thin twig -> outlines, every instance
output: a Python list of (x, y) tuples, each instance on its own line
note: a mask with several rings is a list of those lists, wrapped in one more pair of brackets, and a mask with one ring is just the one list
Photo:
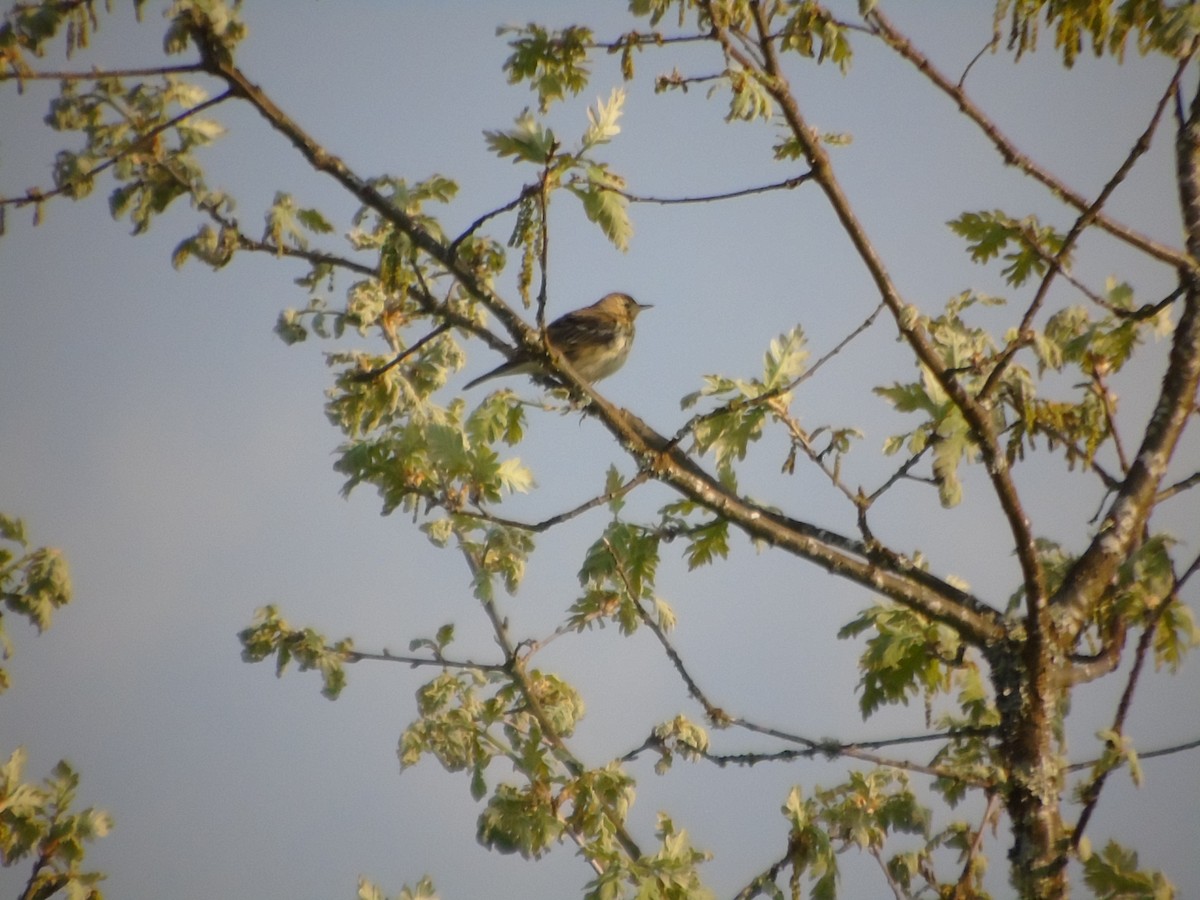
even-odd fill
[[(1173, 579), (1172, 589), (1160, 601), (1143, 624), (1143, 632), (1139, 639), (1134, 659), (1125, 688), (1121, 695), (1110, 731), (1119, 737), (1123, 737), (1125, 724), (1139, 680), (1160, 620), (1172, 603), (1179, 602), (1177, 595), (1180, 588), (1200, 567), (1200, 554), (1193, 561), (1183, 576)], [(1099, 770), (1084, 791), (1084, 804), (1071, 837), (1071, 848), (1076, 851), (1097, 805), (1108, 776), (1120, 763)], [(1188, 749), (1192, 746), (1200, 746), (1200, 740), (1173, 750)], [(1159, 751), (1154, 755), (1165, 755), (1166, 751)], [(1099, 766), (1103, 762), (1103, 758), (1093, 765)]]
[(107, 70), (94, 69), (90, 71), (46, 71), (24, 72), (12, 70), (0, 72), (0, 82), (10, 80), (25, 81), (44, 80), (65, 81), (98, 80), (111, 78), (144, 77), (158, 75), (197, 73), (205, 71), (204, 65), (197, 63), (174, 66), (134, 68)]
[(542, 533), (585, 512), (624, 496), (637, 486), (649, 480), (650, 473), (643, 470), (618, 487), (600, 494), (566, 511), (536, 522), (525, 522), (494, 515), (481, 509), (471, 510), (452, 510), (456, 514), (478, 519), (504, 527), (508, 527), (536, 533)]
[(791, 863), (792, 855), (790, 848), (788, 852), (782, 857), (753, 879), (734, 896), (733, 900), (750, 900), (764, 892), (764, 887), (769, 884), (774, 885), (780, 873)]
[(885, 880), (891, 889), (896, 900), (906, 900), (903, 889), (891, 874), (883, 857), (881, 847), (871, 844), (868, 851), (872, 857), (876, 860), (883, 874)]
[[(201, 102), (133, 139), (126, 148), (101, 162), (87, 173), (88, 178), (104, 172), (129, 154), (141, 148), (152, 138), (180, 124), (187, 119), (234, 96), (233, 89), (228, 89), (220, 94)], [(67, 192), (71, 186), (69, 182), (48, 190), (30, 189), (22, 196), (7, 198), (0, 197), (0, 207), (11, 205), (17, 208), (38, 203)]]
[(846, 335), (833, 347), (791, 381), (778, 387), (761, 393), (752, 398), (736, 398), (710, 411), (695, 414), (676, 430), (670, 441), (671, 446), (677, 446), (688, 434), (693, 432), (701, 424), (729, 413), (736, 407), (741, 409), (769, 403), (775, 398), (788, 393), (812, 377), (825, 365), (838, 355), (855, 339), (871, 326), (884, 308), (882, 301), (866, 318)]
[(1119, 466), (1123, 474), (1128, 474), (1130, 465), (1125, 450), (1124, 445), (1117, 427), (1115, 399), (1105, 380), (1104, 373), (1100, 367), (1096, 366), (1093, 370), (1093, 379), (1103, 407), (1108, 432), (1112, 439)]
[(615, 187), (604, 186), (600, 189), (616, 193), (632, 203), (667, 205), (691, 204), (715, 202), (760, 194), (778, 190), (788, 190), (796, 188), (813, 177), (812, 171), (774, 183), (713, 194), (698, 196), (669, 198), (635, 194)]
[[(1200, 749), (1200, 737), (1185, 742), (1149, 751), (1138, 751), (1137, 756), (1139, 760), (1143, 760), (1173, 755), (1191, 750)], [(1094, 767), (1100, 762), (1100, 758), (1066, 765), (1063, 771), (1070, 772), (1082, 771)], [(1124, 765), (1124, 759), (1117, 763), (1116, 768)]]
[[(1043, 304), (1055, 277), (1064, 270), (1064, 263), (1083, 231), (1094, 222), (1110, 196), (1125, 179), (1138, 159), (1149, 150), (1151, 141), (1169, 101), (1176, 91), (1183, 73), (1193, 57), (1191, 53), (1177, 65), (1174, 76), (1156, 106), (1149, 123), (1134, 143), (1128, 154), (1094, 200), (1079, 215), (1066, 235), (1058, 251), (1048, 260), (1047, 269), (1016, 331), (1015, 345), (1024, 345), (1033, 326), (1034, 319)], [(989, 374), (979, 396), (987, 397), (1000, 380), (1014, 354), (1006, 353), (1001, 355), (1000, 361)], [(1029, 246), (1040, 246), (1034, 239)]]
[(449, 245), (448, 251), (451, 256), (455, 256), (461, 244), (475, 233), (491, 219), (511, 211), (519, 206), (529, 195), (538, 190), (537, 185), (526, 185), (517, 197), (507, 203), (480, 216), (476, 219), (458, 236)]
[(1200, 483), (1200, 472), (1197, 472), (1163, 489), (1156, 495), (1155, 500), (1156, 505), (1182, 492), (1190, 489)]
[(959, 782), (971, 786), (984, 787), (987, 783), (962, 777), (959, 773), (939, 767), (890, 758), (862, 749), (862, 745), (843, 744), (831, 741), (819, 741), (753, 723), (743, 718), (730, 716), (726, 711), (712, 702), (691, 674), (677, 650), (661, 626), (642, 605), (635, 593), (614, 549), (605, 539), (605, 543), (613, 557), (618, 572), (641, 620), (654, 634), (691, 695), (703, 708), (708, 719), (716, 727), (733, 726), (803, 746), (810, 757), (819, 754), (830, 757), (847, 756), (877, 765), (922, 773)]
[(540, 277), (535, 319), (537, 327), (545, 340), (546, 328), (545, 314), (548, 300), (548, 214), (551, 172), (558, 146), (557, 141), (552, 141), (540, 179), (536, 196), (539, 210), (538, 261)]
[[(507, 620), (501, 616), (494, 602), (484, 600), (480, 602), (493, 628), (494, 636), (505, 657), (507, 670), (542, 732), (542, 739), (553, 750), (554, 755), (572, 776), (576, 778), (586, 772), (586, 767), (569, 749), (543, 707), (540, 696), (531, 683), (524, 669), (523, 662), (509, 636)], [(641, 859), (641, 850), (627, 830), (623, 816), (602, 800), (596, 800), (604, 809), (615, 837), (631, 860)], [(463, 556), (474, 580), (481, 576), (481, 564), (465, 545), (461, 545)]]
[(988, 792), (988, 801), (978, 829), (973, 838), (963, 863), (961, 874), (955, 887), (953, 897), (957, 900), (967, 900), (975, 896), (974, 889), (971, 883), (975, 860), (979, 857), (982, 848), (985, 832), (990, 820), (998, 813), (1001, 801), (1001, 797), (999, 791)]
[(339, 652), (346, 663), (355, 663), (365, 661), (388, 662), (404, 664), (414, 668), (424, 666), (458, 669), (486, 672), (509, 672), (509, 665), (504, 663), (481, 663), (470, 660), (452, 660), (439, 655), (434, 657), (417, 657), (393, 654), (385, 648), (382, 652), (372, 652), (352, 650), (339, 650), (334, 647), (327, 647), (328, 650)]
[(374, 380), (388, 371), (422, 348), (426, 344), (450, 330), (453, 326), (448, 322), (442, 322), (430, 332), (418, 340), (412, 345), (396, 355), (393, 359), (382, 365), (372, 369), (355, 373), (352, 377), (354, 381), (363, 382)]
[(919, 451), (911, 455), (883, 484), (866, 496), (866, 505), (871, 505), (884, 493), (901, 480), (909, 476), (909, 472), (923, 457), (929, 448), (928, 444)]
[(986, 54), (997, 46), (1000, 38), (1000, 35), (997, 29), (990, 41), (971, 59), (964, 69), (957, 83), (958, 90), (963, 90), (967, 78), (971, 70)]

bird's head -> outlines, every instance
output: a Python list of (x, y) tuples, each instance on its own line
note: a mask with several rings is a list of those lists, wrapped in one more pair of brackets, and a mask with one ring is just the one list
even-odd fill
[(627, 317), (632, 321), (642, 311), (652, 308), (652, 304), (641, 304), (629, 295), (621, 292), (614, 292), (607, 295), (594, 305), (599, 309), (615, 315)]

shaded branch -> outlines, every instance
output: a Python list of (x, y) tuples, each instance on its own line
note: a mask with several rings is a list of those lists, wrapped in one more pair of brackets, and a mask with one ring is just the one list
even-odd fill
[[(1199, 554), (1182, 576), (1173, 579), (1172, 588), (1153, 609), (1143, 626), (1143, 631), (1139, 639), (1133, 663), (1109, 731), (1123, 738), (1125, 724), (1139, 680), (1155, 636), (1155, 632), (1159, 622), (1171, 604), (1179, 601), (1177, 595), (1180, 588), (1200, 567)], [(1123, 760), (1119, 757), (1107, 765), (1104, 757), (1093, 764), (1098, 770), (1083, 794), (1084, 803), (1079, 818), (1071, 836), (1071, 848), (1077, 851), (1091, 817), (1097, 805), (1108, 776)], [(1194, 741), (1179, 747), (1158, 751), (1153, 755), (1163, 755), (1200, 745), (1200, 741)]]
[(922, 450), (910, 456), (886, 481), (867, 496), (866, 501), (868, 506), (873, 503), (884, 493), (901, 480), (908, 477), (911, 470), (924, 456), (929, 448), (928, 443)]
[(791, 864), (792, 856), (791, 847), (782, 857), (753, 879), (734, 896), (734, 900), (751, 900), (763, 893), (767, 885), (774, 885), (781, 872)]
[(1200, 471), (1165, 488), (1158, 493), (1155, 498), (1155, 504), (1162, 502), (1176, 495), (1192, 488), (1200, 483)]
[(868, 851), (878, 864), (886, 882), (891, 889), (894, 897), (898, 900), (906, 900), (906, 896), (905, 892), (900, 885), (891, 874), (884, 859), (880, 847), (872, 843), (869, 847)]
[(449, 245), (448, 251), (452, 256), (456, 256), (458, 249), (464, 241), (472, 236), (490, 220), (516, 209), (526, 198), (539, 190), (539, 185), (526, 185), (518, 195), (511, 201), (478, 217), (459, 235)]
[(987, 804), (978, 829), (973, 838), (966, 854), (959, 879), (955, 886), (953, 895), (954, 900), (968, 900), (975, 895), (972, 883), (972, 876), (976, 861), (981, 853), (985, 831), (989, 823), (994, 821), (999, 812), (1001, 801), (999, 792), (989, 792)]

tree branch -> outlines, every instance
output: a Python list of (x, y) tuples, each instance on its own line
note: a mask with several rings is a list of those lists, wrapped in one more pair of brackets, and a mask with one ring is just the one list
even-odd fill
[[(819, 754), (830, 758), (844, 756), (886, 767), (918, 772), (955, 781), (972, 786), (983, 787), (984, 783), (963, 778), (961, 774), (944, 768), (886, 757), (870, 751), (866, 747), (878, 747), (927, 739), (925, 738), (904, 738), (881, 742), (868, 742), (861, 744), (845, 744), (828, 740), (815, 740), (754, 723), (741, 717), (732, 716), (712, 702), (690, 673), (682, 658), (662, 627), (633, 594), (632, 586), (618, 562), (618, 570), (634, 602), (638, 616), (655, 636), (693, 698), (702, 706), (710, 723), (719, 728), (734, 726), (804, 747), (803, 751), (796, 751), (794, 755), (811, 758)], [(719, 764), (725, 764), (719, 756), (709, 756), (705, 751), (696, 751), (703, 757)], [(775, 759), (790, 758), (786, 751)], [(615, 551), (609, 548), (616, 560)]]
[[(1062, 628), (1068, 642), (1084, 627), (1092, 607), (1120, 565), (1140, 539), (1170, 460), (1195, 407), (1195, 397), (1200, 381), (1200, 281), (1193, 270), (1181, 270), (1180, 277), (1186, 291), (1183, 310), (1175, 331), (1162, 386), (1141, 444), (1122, 485), (1108, 509), (1095, 537), (1067, 574), (1051, 602), (1062, 612)], [(1200, 169), (1197, 165), (1197, 153), (1200, 149), (1200, 94), (1196, 95), (1187, 118), (1180, 122), (1176, 143), (1177, 176), (1188, 251), (1200, 259)]]
[[(1046, 259), (1047, 269), (1018, 327), (1011, 348), (1015, 349), (1026, 344), (1036, 315), (1041, 308), (1056, 276), (1064, 271), (1064, 260), (1068, 257), (1084, 230), (1095, 221), (1106, 201), (1127, 176), (1138, 159), (1149, 150), (1151, 140), (1169, 100), (1177, 90), (1182, 75), (1192, 58), (1190, 54), (1179, 63), (1171, 81), (1161, 97), (1147, 126), (1137, 139), (1126, 157), (1092, 203), (1079, 215), (1066, 235), (1058, 251)], [(1001, 354), (999, 361), (993, 368), (980, 391), (980, 397), (987, 397), (1000, 381), (1015, 353), (1007, 351)], [(1042, 255), (1039, 243), (1035, 240), (1029, 243)], [(1115, 429), (1110, 428), (1113, 438), (1117, 439)]]
[(975, 861), (979, 858), (982, 848), (984, 833), (989, 823), (998, 814), (1001, 800), (999, 792), (989, 792), (987, 804), (978, 829), (973, 838), (964, 860), (960, 876), (955, 886), (953, 896), (954, 900), (969, 900), (976, 895), (972, 881), (972, 875), (975, 865)]
[[(1118, 737), (1123, 736), (1125, 723), (1139, 679), (1150, 650), (1158, 624), (1171, 604), (1179, 602), (1178, 593), (1189, 578), (1200, 569), (1200, 555), (1197, 555), (1183, 575), (1173, 578), (1171, 590), (1155, 606), (1143, 625), (1143, 632), (1139, 639), (1133, 663), (1112, 724), (1109, 730)], [(1098, 802), (1108, 775), (1123, 762), (1123, 757), (1103, 768), (1098, 768), (1107, 761), (1102, 758), (1090, 764), (1098, 769), (1083, 795), (1084, 805), (1071, 838), (1072, 849), (1077, 851), (1087, 826)], [(1140, 755), (1144, 757), (1165, 755), (1200, 746), (1200, 739), (1178, 746)]]
[(365, 661), (390, 662), (404, 664), (414, 668), (424, 666), (475, 671), (504, 673), (510, 671), (507, 663), (480, 663), (470, 660), (453, 660), (437, 655), (433, 657), (417, 657), (393, 654), (385, 648), (380, 652), (373, 652), (350, 650), (340, 650), (335, 647), (327, 646), (326, 650), (335, 651), (341, 654), (347, 663), (355, 663)]
[[(845, 540), (825, 530), (791, 519), (738, 497), (698, 467), (667, 440), (636, 417), (611, 405), (573, 373), (559, 353), (544, 349), (539, 335), (477, 278), (474, 273), (414, 219), (393, 204), (310, 137), (225, 56), (208, 48), (202, 34), (198, 40), (206, 70), (223, 80), (292, 143), (313, 168), (334, 178), (348, 191), (405, 234), (419, 250), (438, 262), (466, 291), (489, 309), (528, 353), (546, 357), (551, 368), (574, 394), (592, 401), (589, 408), (652, 476), (727, 519), (750, 536), (809, 560), (826, 569), (956, 627), (967, 641), (983, 646), (1002, 637), (1006, 627), (994, 610), (966, 593), (912, 567), (894, 566), (891, 561), (870, 560), (845, 552)], [(430, 305), (429, 314), (450, 316), (443, 307)]]
[[(88, 172), (88, 178), (100, 174), (117, 164), (120, 160), (158, 135), (178, 125), (187, 119), (232, 97), (234, 92), (227, 91), (201, 102), (142, 134), (134, 140), (121, 152), (109, 157)], [(71, 188), (71, 184), (67, 183), (48, 190), (31, 188), (22, 196), (6, 198), (0, 197), (0, 209), (7, 205), (19, 208), (29, 205), (41, 204), (47, 200), (65, 193)]]
[(19, 82), (40, 80), (71, 81), (97, 80), (115, 78), (151, 77), (157, 75), (169, 75), (195, 73), (206, 71), (201, 63), (194, 63), (174, 66), (131, 68), (108, 70), (93, 69), (89, 71), (44, 71), (24, 72), (12, 70), (0, 72), (0, 82), (14, 80)]
[[(1054, 195), (1084, 213), (1091, 205), (1085, 197), (1075, 192), (1016, 148), (1014, 144), (970, 98), (960, 84), (956, 85), (905, 37), (896, 30), (889, 20), (876, 6), (866, 19), (883, 42), (925, 75), (936, 87), (951, 98), (962, 112), (981, 129), (994, 145), (1006, 164), (1014, 166), (1047, 187)], [(1095, 217), (1096, 224), (1120, 240), (1175, 268), (1196, 274), (1200, 273), (1200, 267), (1193, 249), (1186, 253), (1159, 243), (1128, 226), (1098, 212)]]
[[(573, 777), (577, 778), (586, 772), (586, 767), (570, 750), (545, 711), (538, 693), (534, 688), (525, 670), (523, 661), (509, 638), (507, 621), (500, 616), (495, 604), (489, 601), (481, 601), (481, 605), (492, 625), (495, 638), (503, 653), (506, 661), (505, 669), (515, 684), (542, 732), (542, 738), (550, 747), (559, 761)], [(629, 833), (621, 815), (597, 798), (610, 822), (614, 837), (632, 861), (640, 859), (642, 855), (640, 848)], [(473, 579), (479, 577), (480, 567), (479, 562), (467, 548), (463, 547), (463, 555)]]
[(606, 185), (601, 188), (617, 194), (632, 203), (664, 205), (677, 205), (715, 202), (760, 194), (778, 190), (792, 190), (814, 177), (810, 171), (806, 173), (774, 183), (702, 196), (670, 198), (640, 195)]

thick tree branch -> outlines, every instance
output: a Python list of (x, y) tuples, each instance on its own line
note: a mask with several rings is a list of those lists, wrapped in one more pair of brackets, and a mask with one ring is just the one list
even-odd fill
[[(476, 278), (473, 272), (417, 222), (317, 143), (221, 53), (206, 50), (203, 34), (198, 38), (207, 71), (227, 82), (237, 95), (248, 101), (278, 131), (288, 139), (316, 170), (328, 175), (410, 238), (416, 247), (443, 266), (471, 295), (484, 304), (510, 333), (519, 338), (522, 350), (546, 357), (557, 375), (577, 394), (593, 401), (590, 408), (628, 451), (659, 480), (729, 520), (748, 535), (805, 558), (834, 573), (956, 627), (968, 642), (983, 645), (999, 639), (1006, 629), (999, 615), (983, 602), (913, 567), (897, 566), (890, 560), (875, 560), (846, 552), (837, 545), (848, 543), (832, 533), (771, 511), (736, 496), (697, 466), (665, 438), (636, 417), (611, 405), (575, 375), (561, 355), (544, 347), (538, 333)], [(429, 313), (439, 315), (439, 309), (431, 307)]]
[[(1085, 626), (1091, 609), (1123, 561), (1140, 540), (1170, 460), (1195, 406), (1195, 399), (1200, 380), (1200, 282), (1192, 271), (1180, 271), (1186, 292), (1180, 320), (1176, 328), (1162, 386), (1140, 446), (1121, 487), (1099, 527), (1097, 535), (1071, 569), (1052, 601), (1059, 611), (1061, 627), (1068, 642)], [(1196, 96), (1186, 121), (1181, 122), (1176, 141), (1177, 174), (1185, 235), (1189, 252), (1200, 259), (1200, 94)]]
[[(763, 40), (767, 66), (762, 74), (766, 88), (779, 105), (790, 130), (801, 146), (819, 184), (892, 315), (901, 334), (919, 360), (933, 375), (962, 413), (977, 441), (999, 502), (1010, 526), (1022, 572), (1031, 613), (1027, 628), (1036, 632), (1040, 627), (1038, 614), (1044, 591), (1040, 567), (1030, 524), (1017, 494), (1005, 455), (999, 446), (989, 411), (948, 372), (940, 354), (920, 327), (914, 323), (911, 309), (904, 300), (860, 222), (834, 173), (828, 154), (800, 110), (785, 78), (771, 42)], [(718, 28), (718, 38), (729, 53), (736, 54), (736, 50)], [(760, 15), (759, 30), (765, 35), (767, 31), (761, 8), (755, 3)], [(749, 61), (744, 58), (737, 60), (745, 66)]]

